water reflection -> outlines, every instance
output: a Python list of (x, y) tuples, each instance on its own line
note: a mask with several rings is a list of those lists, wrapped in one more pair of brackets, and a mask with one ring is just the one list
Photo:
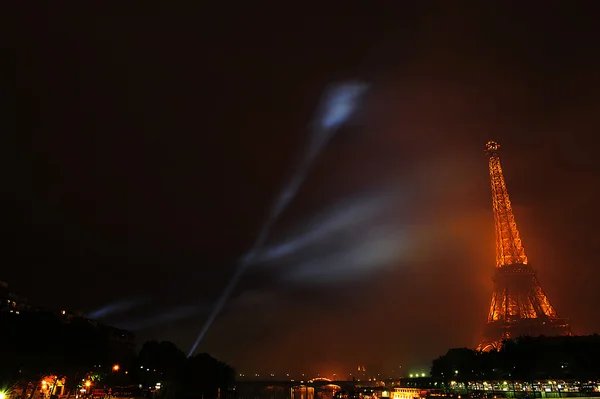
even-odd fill
[(313, 387), (304, 385), (300, 385), (292, 387), (270, 386), (256, 387), (253, 389), (242, 389), (237, 392), (237, 399), (334, 399), (335, 394), (341, 391), (341, 387), (331, 384), (320, 387)]
[[(312, 387), (305, 386), (301, 386), (299, 387), (295, 387), (291, 389), (291, 398), (294, 399), (314, 399), (315, 391), (316, 390)], [(333, 395), (332, 396), (322, 399), (332, 399)]]

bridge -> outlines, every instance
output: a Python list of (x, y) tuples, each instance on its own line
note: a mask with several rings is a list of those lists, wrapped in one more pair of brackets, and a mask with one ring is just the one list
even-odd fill
[(343, 390), (352, 389), (359, 387), (376, 387), (379, 383), (376, 381), (360, 381), (356, 380), (352, 381), (340, 380), (331, 380), (324, 378), (317, 378), (309, 380), (267, 380), (263, 381), (257, 380), (237, 381), (235, 387), (262, 388), (274, 387), (288, 389), (298, 387), (303, 387), (322, 388), (328, 386), (335, 386), (339, 387)]
[(370, 391), (383, 388), (377, 387), (377, 381), (350, 381), (332, 380), (321, 378), (307, 380), (274, 380), (262, 381), (254, 380), (240, 381), (236, 382), (234, 399), (254, 399), (262, 397), (267, 397), (270, 399), (292, 399), (296, 394), (300, 394), (300, 398), (305, 399), (322, 398), (322, 393), (326, 393), (324, 397), (328, 398), (332, 398), (334, 393), (338, 391), (352, 391), (366, 389)]

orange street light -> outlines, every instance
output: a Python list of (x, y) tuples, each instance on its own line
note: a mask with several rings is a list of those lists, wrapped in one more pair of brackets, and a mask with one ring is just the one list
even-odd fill
[(89, 380), (85, 382), (85, 386), (88, 387), (92, 386), (91, 385), (91, 380), (90, 382)]
[(117, 364), (116, 364), (112, 367), (113, 371), (118, 371), (120, 368), (121, 367)]

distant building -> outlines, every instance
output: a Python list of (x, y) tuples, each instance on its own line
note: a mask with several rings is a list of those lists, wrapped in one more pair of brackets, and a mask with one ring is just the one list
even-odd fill
[(10, 291), (8, 283), (0, 280), (0, 312), (4, 312), (20, 314), (18, 313), (28, 310), (29, 306), (26, 298), (17, 295)]
[(99, 330), (107, 339), (109, 352), (126, 352), (135, 350), (135, 336), (132, 332), (114, 327), (104, 325), (94, 320), (88, 319), (84, 317), (82, 312), (77, 311), (63, 310), (57, 311), (29, 304), (26, 298), (18, 295), (10, 291), (8, 283), (0, 280), (0, 312), (19, 314), (27, 312), (46, 312), (54, 314), (59, 317), (63, 323), (70, 323), (76, 320), (87, 322)]
[(107, 335), (110, 342), (120, 345), (133, 350), (135, 347), (135, 334), (129, 331), (110, 326), (106, 326), (100, 325), (99, 327), (103, 329)]

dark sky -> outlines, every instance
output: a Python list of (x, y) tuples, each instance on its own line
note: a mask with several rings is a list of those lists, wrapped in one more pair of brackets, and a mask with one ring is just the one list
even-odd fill
[(15, 92), (5, 128), (11, 133), (2, 148), (3, 171), (2, 198), (4, 237), (0, 277), (36, 303), (91, 312), (116, 304), (121, 309), (98, 319), (136, 331), (139, 341), (154, 338), (174, 341), (187, 353), (213, 303), (254, 240), (272, 202), (311, 137), (311, 122), (324, 90), (337, 82), (360, 81), (371, 87), (356, 115), (333, 137), (313, 167), (299, 193), (269, 237), (270, 246), (314, 233), (331, 221), (342, 223), (290, 256), (252, 266), (199, 348), (236, 366), (241, 372), (349, 373), (360, 363), (385, 374), (402, 364), (404, 370), (419, 370), (450, 347), (475, 345), (487, 316), (494, 268), (493, 220), (484, 143), (493, 138), (502, 144), (502, 162), (525, 248), (551, 301), (562, 316), (571, 318), (575, 333), (599, 332), (597, 273), (600, 245), (598, 134), (600, 127), (600, 34), (592, 2), (540, 2), (488, 2), (483, 6), (408, 1), (387, 9), (368, 2), (344, 2), (314, 5), (260, 2), (241, 7), (231, 2), (210, 8), (78, 6), (61, 4), (15, 5), (5, 13), (13, 20), (2, 40), (8, 51), (8, 93)]

